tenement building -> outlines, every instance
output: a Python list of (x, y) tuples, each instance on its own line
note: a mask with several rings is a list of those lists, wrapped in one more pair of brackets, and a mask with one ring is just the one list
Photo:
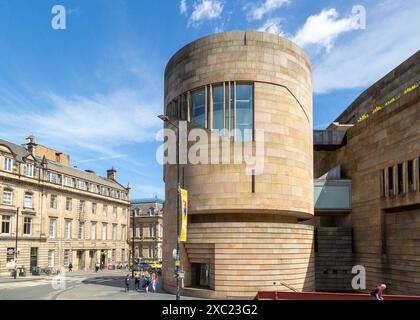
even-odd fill
[[(162, 262), (163, 225), (163, 209), (164, 201), (157, 198), (143, 199), (135, 199), (131, 201), (130, 241), (133, 241), (134, 236), (134, 257), (139, 261), (151, 263), (158, 263)], [(133, 232), (133, 224), (134, 226), (134, 235)], [(130, 251), (132, 247), (130, 244)]]
[(359, 265), (366, 269), (367, 288), (371, 288), (380, 283), (386, 283), (390, 294), (403, 294), (420, 295), (420, 86), (420, 50), (410, 58), (377, 82), (358, 97), (326, 130), (315, 132), (315, 177), (320, 178), (315, 181), (315, 206), (317, 233), (316, 274), (317, 290), (350, 290), (351, 272), (352, 266)]
[[(264, 130), (264, 167), (262, 172), (250, 174), (244, 162), (226, 161), (208, 164), (204, 162), (181, 164), (177, 175), (177, 165), (165, 164), (164, 175), (166, 198), (163, 219), (165, 234), (163, 248), (164, 288), (175, 293), (174, 264), (172, 253), (177, 241), (177, 176), (179, 176), (181, 187), (189, 191), (189, 213), (187, 242), (180, 245), (181, 269), (185, 271), (185, 278), (181, 280), (182, 294), (216, 298), (231, 298), (254, 297), (258, 290), (285, 290), (290, 287), (300, 291), (315, 291), (315, 261), (313, 243), (314, 227), (300, 222), (313, 218), (314, 213), (313, 198), (313, 156), (312, 79), (311, 62), (303, 50), (287, 39), (266, 33), (236, 31), (222, 33), (206, 37), (189, 44), (176, 53), (170, 60), (165, 70), (165, 113), (172, 121), (165, 126), (175, 129), (182, 124), (178, 120), (188, 121), (188, 130), (202, 128), (208, 133), (223, 130), (218, 139), (221, 145), (228, 142), (231, 154), (246, 141), (253, 149), (257, 149), (256, 130)], [(208, 146), (205, 138), (188, 144), (213, 159), (218, 153), (218, 147)]]
[(94, 269), (96, 261), (100, 261), (105, 267), (109, 264), (128, 261), (128, 246), (127, 239), (130, 202), (130, 189), (119, 184), (116, 179), (116, 172), (113, 168), (109, 170), (106, 178), (101, 177), (92, 171), (84, 171), (70, 166), (69, 156), (55, 150), (36, 144), (35, 139), (32, 135), (25, 144), (19, 145), (0, 139), (0, 217), (1, 221), (0, 240), (0, 273), (5, 273), (14, 267), (15, 252), (17, 256), (17, 266), (30, 270), (34, 267), (47, 268), (68, 266), (71, 262), (75, 270), (83, 270)]

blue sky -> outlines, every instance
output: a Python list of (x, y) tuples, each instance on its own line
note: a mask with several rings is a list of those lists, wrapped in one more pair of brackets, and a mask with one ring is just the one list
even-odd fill
[[(313, 61), (314, 81), (314, 128), (323, 128), (331, 122), (365, 89), (420, 49), (420, 1), (380, 0), (375, 1), (323, 0), (66, 0), (58, 1), (0, 0), (0, 137), (20, 144), (31, 133), (36, 135), (38, 143), (50, 146), (72, 155), (72, 164), (82, 169), (91, 169), (102, 175), (113, 165), (118, 170), (119, 180), (124, 184), (131, 183), (134, 197), (164, 196), (161, 167), (156, 161), (156, 150), (160, 143), (155, 140), (156, 133), (162, 126), (156, 116), (163, 111), (163, 75), (166, 62), (181, 47), (197, 38), (216, 32), (243, 29), (263, 30), (288, 37), (305, 48)], [(55, 30), (51, 27), (52, 7), (57, 4), (65, 6), (67, 16), (65, 30)], [(351, 22), (352, 8), (356, 5), (364, 6), (367, 14), (366, 29), (355, 28)]]

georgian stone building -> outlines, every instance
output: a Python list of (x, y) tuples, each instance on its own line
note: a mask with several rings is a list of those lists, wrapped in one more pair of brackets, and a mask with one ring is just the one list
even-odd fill
[(58, 151), (36, 144), (35, 139), (32, 135), (25, 144), (19, 145), (0, 139), (0, 273), (5, 273), (13, 267), (15, 243), (17, 235), (17, 266), (29, 269), (37, 265), (42, 268), (67, 266), (71, 262), (75, 270), (86, 270), (94, 268), (95, 262), (100, 261), (104, 264), (128, 261), (128, 225), (130, 202), (130, 189), (119, 184), (116, 180), (116, 173), (114, 169), (108, 170), (106, 179), (92, 172), (80, 170), (70, 166), (70, 157)]
[(157, 263), (162, 261), (163, 224), (163, 207), (164, 203), (163, 200), (156, 198), (150, 199), (136, 199), (131, 201), (131, 211), (130, 232), (129, 236), (131, 242), (133, 235), (133, 221), (132, 219), (134, 214), (134, 228), (135, 232), (134, 237), (134, 242), (135, 258), (140, 261), (144, 261), (150, 263)]

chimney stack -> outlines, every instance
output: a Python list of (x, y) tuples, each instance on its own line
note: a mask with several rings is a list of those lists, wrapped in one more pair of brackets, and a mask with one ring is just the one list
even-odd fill
[(117, 176), (117, 172), (113, 166), (111, 169), (107, 170), (107, 179), (111, 180), (116, 181)]
[(26, 138), (26, 148), (28, 152), (34, 155), (35, 153), (36, 142), (35, 141), (35, 137), (34, 135), (30, 135), (30, 136)]

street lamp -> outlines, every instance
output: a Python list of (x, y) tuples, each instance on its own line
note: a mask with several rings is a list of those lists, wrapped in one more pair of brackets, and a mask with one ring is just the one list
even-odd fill
[(179, 169), (180, 155), (179, 157), (180, 149), (180, 132), (179, 128), (176, 124), (172, 122), (168, 116), (164, 115), (160, 115), (157, 117), (163, 121), (163, 122), (167, 122), (177, 128), (177, 144), (176, 142), (177, 147), (176, 151), (177, 157), (177, 210), (176, 218), (177, 216), (177, 234), (176, 257), (176, 263), (175, 267), (176, 273), (176, 284), (177, 288), (176, 293), (176, 300), (180, 300), (180, 294), (179, 275), (180, 267), (179, 263), (178, 263), (180, 259), (179, 255), (180, 243), (180, 184)]
[(18, 278), (17, 277), (17, 273), (18, 269), (17, 270), (18, 254), (18, 231), (19, 213), (19, 208), (20, 210), (19, 206), (16, 211), (16, 229), (15, 246), (15, 268), (14, 279)]
[(132, 231), (133, 229), (132, 236), (132, 243), (131, 247), (132, 257), (132, 277), (134, 278), (134, 269), (135, 252), (134, 247), (135, 249), (135, 215), (135, 211), (132, 211)]

